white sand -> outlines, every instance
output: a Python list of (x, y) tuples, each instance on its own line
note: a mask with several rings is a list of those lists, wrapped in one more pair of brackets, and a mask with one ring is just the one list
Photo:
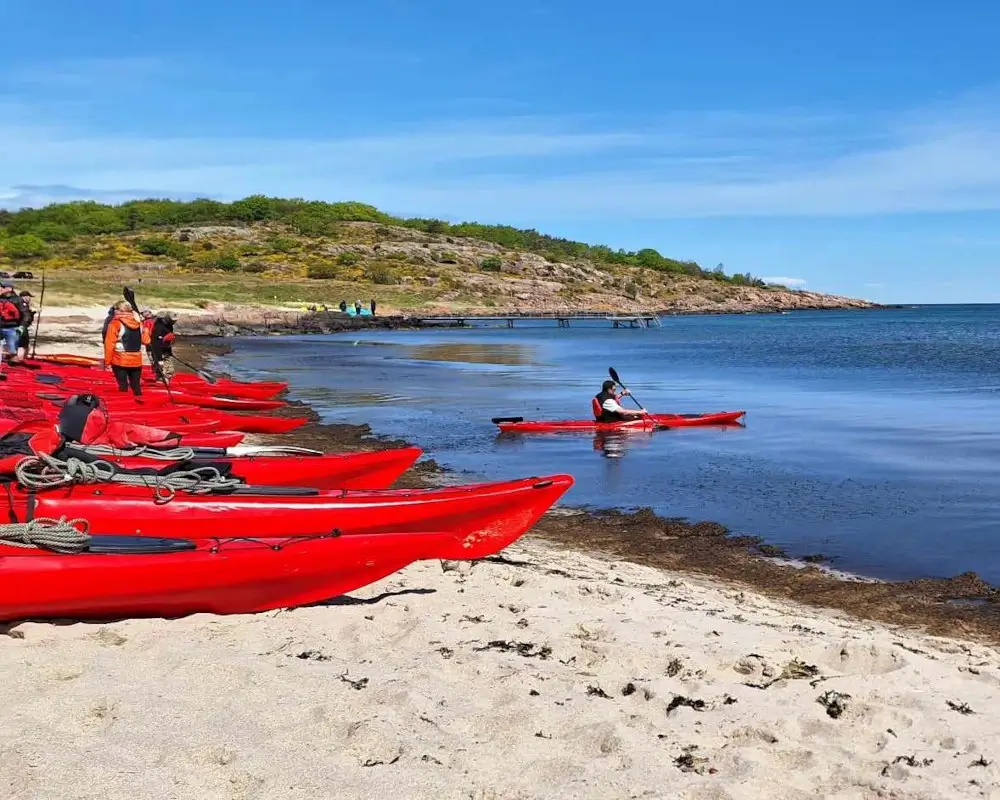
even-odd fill
[[(6, 700), (0, 707), (0, 789), (4, 798), (554, 798), (935, 798), (1000, 796), (997, 699), (1000, 659), (993, 648), (899, 632), (661, 571), (559, 552), (529, 541), (505, 552), (525, 566), (479, 562), (470, 569), (443, 571), (439, 562), (418, 564), (353, 596), (373, 600), (241, 617), (212, 617), (61, 626), (32, 623), (16, 628), (23, 640), (0, 638)], [(842, 715), (833, 719), (817, 700), (829, 691), (849, 695)], [(814, 678), (780, 678), (794, 659), (818, 670)], [(524, 643), (524, 653), (478, 650), (493, 641)], [(705, 704), (666, 711), (676, 695)]]
[[(0, 799), (83, 798), (471, 798), (481, 800), (508, 798), (913, 798), (1000, 797), (1000, 715), (997, 710), (1000, 656), (995, 648), (909, 633), (764, 598), (750, 590), (554, 550), (529, 540), (504, 552), (523, 566), (485, 562), (444, 571), (438, 562), (420, 564), (355, 594), (351, 603), (239, 617), (198, 616), (176, 621), (136, 620), (104, 625), (23, 624), (0, 641), (4, 702), (0, 704)], [(837, 719), (817, 701), (849, 694)], [(492, 642), (522, 643), (522, 653), (482, 648)], [(675, 697), (689, 698), (697, 707), (668, 708)], [(102, 320), (103, 308), (78, 315)]]

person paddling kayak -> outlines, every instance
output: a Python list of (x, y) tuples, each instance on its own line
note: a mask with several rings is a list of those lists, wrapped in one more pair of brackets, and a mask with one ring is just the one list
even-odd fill
[(617, 384), (612, 380), (606, 380), (602, 385), (602, 390), (595, 397), (592, 403), (595, 417), (600, 422), (614, 422), (641, 417), (647, 414), (646, 410), (641, 408), (636, 410), (626, 409), (620, 405), (619, 400), (631, 393), (625, 388), (621, 394), (615, 394), (615, 388)]

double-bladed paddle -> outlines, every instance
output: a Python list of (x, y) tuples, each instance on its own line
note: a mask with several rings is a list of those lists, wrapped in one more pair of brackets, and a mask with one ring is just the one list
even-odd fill
[[(613, 367), (609, 367), (609, 374), (612, 379), (618, 384), (622, 386), (622, 388), (627, 390), (627, 388), (621, 380), (617, 372)], [(643, 408), (639, 401), (629, 391), (629, 395), (640, 409), (641, 411)]]

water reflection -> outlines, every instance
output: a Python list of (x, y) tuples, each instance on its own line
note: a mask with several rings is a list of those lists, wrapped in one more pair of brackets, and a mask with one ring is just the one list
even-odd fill
[(614, 459), (623, 458), (631, 447), (644, 447), (649, 445), (656, 430), (634, 430), (632, 431), (598, 432), (594, 434), (592, 444), (594, 451), (599, 451), (606, 458)]
[(447, 342), (449, 343), (411, 345), (403, 348), (405, 356), (417, 360), (439, 361), (523, 366), (535, 364), (534, 357), (536, 347), (519, 344), (494, 344)]

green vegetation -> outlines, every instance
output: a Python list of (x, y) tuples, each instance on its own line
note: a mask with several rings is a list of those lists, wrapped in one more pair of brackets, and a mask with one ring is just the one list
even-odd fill
[(501, 259), (495, 256), (484, 258), (480, 263), (480, 267), (485, 271), (498, 272), (502, 272), (503, 263)]
[[(10, 258), (36, 258), (45, 254), (45, 243), (66, 241), (74, 237), (124, 233), (131, 231), (215, 224), (283, 223), (302, 236), (336, 238), (343, 222), (371, 222), (452, 237), (468, 237), (498, 244), (507, 249), (537, 253), (553, 261), (589, 260), (598, 264), (642, 267), (662, 272), (713, 278), (734, 284), (761, 286), (763, 282), (748, 274), (723, 275), (705, 270), (695, 262), (673, 260), (648, 247), (634, 252), (578, 242), (509, 226), (465, 222), (453, 224), (436, 219), (396, 218), (372, 206), (356, 202), (331, 203), (255, 195), (230, 203), (202, 199), (186, 202), (153, 199), (132, 201), (115, 207), (88, 201), (59, 204), (14, 212), (0, 211), (0, 229), (10, 234), (3, 248)], [(295, 242), (287, 237), (277, 237), (270, 242), (275, 252), (289, 252)], [(452, 263), (454, 253), (441, 253), (440, 263)]]

